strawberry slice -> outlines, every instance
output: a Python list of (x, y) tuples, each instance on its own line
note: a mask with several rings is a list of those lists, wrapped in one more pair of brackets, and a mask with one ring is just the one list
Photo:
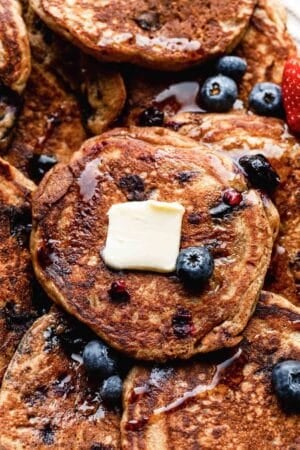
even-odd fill
[(286, 112), (287, 122), (292, 132), (296, 133), (300, 133), (300, 58), (290, 58), (286, 63), (284, 69), (282, 84), (282, 91), (284, 107)]

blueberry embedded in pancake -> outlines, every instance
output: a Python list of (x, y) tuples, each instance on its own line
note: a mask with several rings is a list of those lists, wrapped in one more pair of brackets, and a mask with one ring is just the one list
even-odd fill
[(244, 339), (237, 348), (199, 357), (187, 363), (150, 367), (136, 366), (126, 380), (123, 400), (124, 410), (121, 426), (122, 449), (154, 449), (169, 448), (172, 442), (176, 442), (176, 448), (231, 449), (239, 448), (246, 449), (255, 447), (259, 449), (277, 448), (282, 449), (299, 447), (300, 442), (299, 399), (296, 405), (295, 400), (300, 394), (300, 345), (299, 336), (300, 310), (282, 297), (263, 291), (254, 314), (243, 333)]
[[(34, 224), (32, 240), (32, 253), (36, 274), (50, 297), (90, 327), (112, 346), (138, 358), (163, 360), (177, 357), (188, 358), (194, 354), (234, 345), (240, 340), (240, 335), (252, 313), (269, 264), (273, 242), (273, 231), (260, 193), (254, 189), (248, 189), (246, 179), (226, 153), (215, 152), (173, 132), (158, 128), (134, 128), (130, 130), (115, 130), (86, 142), (68, 165), (58, 165), (45, 177), (34, 198)], [(168, 230), (159, 222), (150, 220), (150, 234), (144, 234), (144, 227), (138, 227), (139, 242), (134, 232), (136, 228), (130, 221), (133, 215), (127, 211), (133, 209), (140, 215), (140, 204), (147, 203), (153, 217), (153, 207), (161, 220), (160, 209), (166, 214), (174, 203), (185, 209), (179, 240), (180, 250), (192, 247), (207, 247), (214, 260), (214, 271), (196, 291), (183, 283), (175, 272), (169, 273), (176, 261), (164, 261), (164, 239), (178, 239), (178, 223)], [(108, 238), (108, 215), (112, 206), (127, 206), (122, 227), (117, 220), (110, 250), (115, 257), (114, 271), (105, 264), (107, 254), (103, 251)], [(242, 202), (227, 206), (226, 212), (217, 217), (212, 214), (213, 209), (224, 202), (223, 195), (230, 188), (241, 194)], [(131, 242), (140, 248), (139, 255), (145, 255), (145, 260), (132, 261)], [(197, 265), (200, 259), (192, 257), (189, 263)], [(117, 253), (115, 244), (128, 251)], [(120, 297), (111, 295), (120, 291)], [(144, 214), (138, 218), (143, 221)], [(184, 333), (177, 332), (180, 327)]]
[(2, 426), (0, 441), (1, 448), (7, 450), (13, 449), (17, 446), (21, 448), (58, 449), (56, 448), (85, 449), (97, 448), (113, 450), (120, 448), (119, 424), (120, 418), (120, 411), (116, 408), (106, 406), (101, 399), (99, 380), (90, 378), (82, 364), (82, 359), (79, 355), (82, 351), (84, 345), (92, 334), (81, 325), (69, 319), (58, 311), (53, 309), (50, 313), (39, 318), (26, 333), (17, 350), (5, 375), (0, 394), (0, 418)]
[(128, 62), (160, 70), (178, 70), (198, 64), (216, 55), (229, 52), (235, 47), (242, 37), (247, 26), (256, 2), (252, 0), (230, 0), (223, 1), (213, 0), (208, 3), (202, 0), (191, 2), (184, 0), (173, 2), (171, 9), (168, 2), (161, 2), (157, 4), (150, 1), (138, 2), (132, 0), (125, 2), (121, 0), (111, 0), (103, 2), (83, 1), (79, 0), (71, 3), (64, 0), (31, 0), (30, 4), (36, 12), (53, 30), (58, 32), (86, 52), (91, 54), (100, 60), (118, 62)]
[(0, 159), (0, 288), (0, 384), (7, 366), (22, 336), (37, 315), (32, 302), (32, 282), (33, 276), (30, 256), (28, 248), (29, 235), (31, 230), (31, 194), (35, 188), (34, 184), (6, 162)]

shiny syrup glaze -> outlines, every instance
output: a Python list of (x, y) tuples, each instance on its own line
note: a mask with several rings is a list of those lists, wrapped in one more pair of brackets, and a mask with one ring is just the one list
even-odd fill
[[(243, 355), (243, 351), (242, 348), (238, 348), (232, 356), (216, 365), (215, 373), (210, 383), (206, 384), (199, 384), (193, 389), (185, 392), (183, 395), (164, 406), (154, 409), (150, 417), (145, 416), (138, 419), (134, 419), (130, 420), (126, 423), (125, 428), (130, 431), (139, 431), (147, 424), (156, 420), (160, 416), (177, 410), (183, 407), (192, 399), (205, 392), (213, 390), (221, 382), (223, 382), (231, 387), (239, 385), (242, 380), (241, 371), (245, 364), (246, 355)], [(150, 390), (150, 386), (146, 385), (135, 388), (130, 399), (131, 403), (135, 403), (141, 396), (146, 395)], [(234, 364), (235, 371), (230, 370)], [(235, 366), (237, 363), (238, 367)]]
[(177, 83), (171, 85), (166, 89), (161, 92), (154, 98), (153, 105), (160, 109), (164, 109), (169, 110), (174, 113), (187, 112), (206, 112), (199, 106), (198, 102), (200, 87), (199, 82), (195, 81), (185, 81)]

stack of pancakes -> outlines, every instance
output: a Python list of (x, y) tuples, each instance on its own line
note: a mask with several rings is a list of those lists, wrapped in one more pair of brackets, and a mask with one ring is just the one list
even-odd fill
[[(0, 211), (0, 449), (150, 449), (300, 449), (300, 416), (283, 409), (272, 388), (271, 373), (276, 362), (300, 359), (300, 141), (290, 133), (284, 120), (249, 113), (247, 101), (250, 91), (259, 82), (281, 83), (285, 60), (297, 54), (296, 44), (287, 32), (285, 9), (275, 0), (0, 0)], [(101, 257), (108, 230), (107, 212), (114, 203), (151, 200), (181, 203), (184, 207), (180, 249), (205, 245), (215, 259), (214, 275), (200, 292), (188, 291), (175, 274), (165, 274), (142, 271), (112, 271)], [(108, 407), (82, 363), (81, 350), (65, 351), (63, 335), (71, 336), (85, 343), (92, 339), (101, 339), (120, 353), (120, 358), (130, 358), (131, 368), (123, 384), (123, 408)], [(198, 93), (212, 63), (225, 53), (240, 56), (247, 61), (247, 72), (239, 84), (239, 98), (229, 113), (207, 113), (198, 106)], [(250, 185), (236, 161), (242, 156), (263, 154), (280, 176), (281, 184), (271, 196)], [(244, 204), (227, 216), (212, 217), (211, 211), (218, 207), (227, 188), (240, 191)], [(158, 106), (166, 119), (160, 127), (141, 126), (141, 112)], [(112, 302), (109, 293), (110, 286), (122, 277), (131, 296), (128, 302)]]

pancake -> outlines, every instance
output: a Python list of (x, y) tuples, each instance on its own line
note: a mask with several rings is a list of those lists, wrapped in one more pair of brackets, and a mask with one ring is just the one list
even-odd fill
[(27, 176), (38, 182), (40, 177), (38, 173), (40, 169), (38, 163), (39, 154), (54, 157), (53, 162), (57, 161), (68, 162), (74, 152), (78, 150), (87, 135), (83, 126), (79, 102), (64, 86), (57, 76), (40, 64), (34, 63), (32, 67), (32, 72), (24, 96), (24, 104), (15, 129), (12, 141), (4, 157)]
[(67, 448), (71, 450), (79, 449), (86, 450), (96, 449), (111, 450), (120, 448), (119, 439), (119, 412), (115, 410), (109, 410), (103, 405), (98, 392), (97, 383), (89, 380), (83, 368), (79, 355), (70, 353), (65, 343), (69, 340), (68, 336), (76, 337), (77, 347), (82, 341), (81, 329), (80, 325), (70, 321), (56, 310), (38, 319), (26, 333), (17, 350), (5, 375), (0, 393), (0, 414), (1, 426), (0, 445), (2, 450), (19, 449), (58, 449)]
[(255, 84), (266, 81), (281, 84), (282, 76), (285, 62), (287, 59), (296, 55), (296, 47), (295, 43), (287, 31), (287, 17), (285, 7), (277, 0), (259, 0), (250, 21), (249, 27), (241, 43), (237, 49), (236, 54), (246, 59), (248, 65), (248, 69), (241, 83), (240, 90), (240, 98), (247, 103), (249, 94)]
[(0, 385), (4, 372), (22, 336), (36, 315), (32, 303), (32, 288), (31, 283), (33, 278), (28, 243), (31, 221), (31, 210), (30, 206), (31, 194), (35, 186), (14, 168), (0, 158), (0, 279)]
[[(194, 354), (236, 344), (253, 311), (270, 260), (274, 231), (259, 192), (253, 189), (248, 190), (246, 180), (226, 153), (211, 152), (209, 148), (170, 131), (159, 128), (134, 128), (130, 130), (117, 129), (87, 141), (75, 155), (69, 165), (57, 165), (42, 182), (34, 197), (33, 215), (34, 222), (31, 246), (33, 260), (37, 277), (51, 298), (90, 327), (112, 346), (132, 356), (144, 359), (165, 360), (169, 358), (188, 358)], [(112, 204), (134, 200), (139, 201), (149, 199), (180, 202), (186, 209), (182, 225), (181, 248), (206, 244), (215, 258), (214, 276), (200, 293), (189, 292), (175, 275), (128, 271), (120, 273), (108, 270), (100, 255), (107, 236), (107, 213)], [(212, 218), (214, 207), (220, 204), (223, 191), (231, 186), (243, 192), (244, 204), (225, 219)], [(108, 293), (112, 282), (125, 279), (130, 298), (128, 302), (114, 303)], [(183, 314), (191, 319), (185, 326), (186, 333), (177, 333), (177, 324)]]
[(122, 110), (126, 99), (126, 94), (123, 80), (117, 68), (108, 65), (104, 65), (85, 55), (68, 42), (52, 32), (38, 17), (26, 1), (24, 7), (25, 20), (28, 30), (33, 58), (39, 63), (46, 67), (47, 71), (52, 70), (65, 84), (74, 94), (80, 102), (83, 115), (84, 122), (90, 134), (96, 135), (101, 133), (107, 129), (117, 118)]
[(288, 133), (286, 124), (278, 119), (252, 115), (233, 113), (231, 114), (208, 114), (204, 115), (188, 114), (180, 114), (173, 118), (170, 126), (175, 127), (179, 133), (206, 144), (215, 149), (222, 149), (237, 157), (247, 153), (262, 153), (267, 157), (280, 176), (281, 184), (274, 196), (274, 202), (278, 209), (281, 221), (280, 231), (266, 283), (266, 289), (283, 295), (292, 302), (300, 305), (300, 273), (299, 268), (300, 238), (300, 145), (298, 140)]
[(247, 26), (255, 4), (255, 0), (227, 0), (223, 1), (213, 0), (209, 2), (202, 0), (191, 2), (184, 0), (173, 2), (171, 8), (169, 2), (108, 0), (99, 2), (78, 0), (71, 2), (64, 0), (30, 0), (30, 3), (38, 15), (53, 29), (87, 52), (104, 61), (123, 62), (129, 62), (144, 66), (161, 70), (180, 70), (199, 63), (219, 54), (230, 52), (237, 44), (241, 38)]
[[(246, 59), (248, 67), (245, 75), (239, 84), (239, 97), (233, 108), (239, 110), (247, 109), (248, 95), (257, 82), (268, 81), (280, 84), (284, 65), (287, 58), (295, 55), (296, 51), (294, 42), (286, 30), (286, 14), (282, 6), (275, 0), (259, 0), (258, 4), (255, 9), (246, 32), (239, 46), (232, 53)], [(163, 112), (166, 121), (171, 121), (173, 116), (181, 112), (205, 112), (201, 107), (199, 100), (200, 89), (205, 79), (212, 75), (216, 75), (213, 64), (199, 66), (192, 70), (180, 73), (163, 73), (144, 71), (131, 66), (124, 73), (128, 95), (127, 108), (123, 124), (132, 125), (138, 125), (140, 114), (146, 109), (153, 106)]]
[(124, 412), (121, 425), (122, 450), (144, 449), (159, 450), (178, 448), (200, 449), (239, 449), (243, 450), (255, 448), (262, 450), (273, 448), (285, 450), (300, 448), (300, 423), (298, 415), (285, 412), (278, 402), (271, 385), (271, 374), (273, 366), (280, 361), (300, 358), (300, 339), (299, 328), (300, 310), (279, 295), (263, 292), (254, 316), (249, 323), (244, 333), (244, 339), (239, 346), (230, 352), (212, 355), (207, 358), (199, 358), (185, 364), (152, 367), (138, 366), (130, 373), (124, 387)]
[(19, 2), (16, 0), (1, 0), (0, 5), (0, 33), (1, 53), (0, 76), (0, 82), (8, 88), (20, 94), (24, 89), (30, 73), (30, 51), (29, 42), (25, 25), (21, 16), (21, 8)]

